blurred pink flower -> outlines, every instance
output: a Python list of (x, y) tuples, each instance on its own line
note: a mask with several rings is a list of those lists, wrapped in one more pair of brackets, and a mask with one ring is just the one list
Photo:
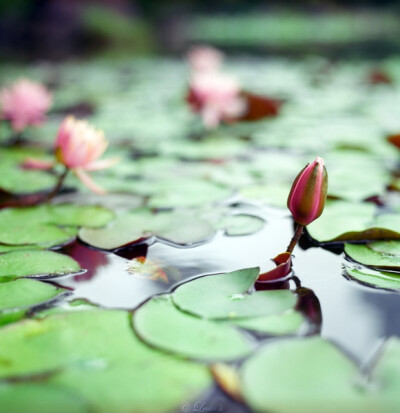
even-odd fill
[(201, 114), (204, 125), (208, 128), (213, 128), (218, 126), (221, 121), (228, 122), (243, 115), (246, 110), (246, 101), (241, 94), (241, 91), (235, 78), (229, 75), (219, 72), (207, 72), (203, 73), (195, 73), (190, 82), (187, 100), (193, 111)]
[(1, 117), (10, 121), (13, 129), (18, 133), (30, 125), (36, 126), (40, 125), (45, 119), (45, 114), (50, 107), (52, 102), (52, 97), (48, 90), (42, 85), (26, 79), (20, 79), (9, 87), (1, 89), (0, 96)]
[(55, 144), (56, 159), (67, 168), (72, 170), (81, 181), (85, 185), (94, 192), (102, 194), (106, 192), (102, 188), (95, 184), (91, 177), (87, 173), (87, 171), (94, 171), (107, 168), (118, 162), (117, 158), (103, 160), (99, 160), (105, 151), (108, 145), (103, 132), (94, 128), (85, 121), (76, 119), (72, 116), (68, 116), (62, 123), (58, 132)]
[(202, 72), (215, 71), (219, 69), (223, 61), (223, 54), (218, 50), (214, 48), (207, 46), (199, 46), (192, 49), (188, 52), (187, 59), (191, 68), (195, 72)]

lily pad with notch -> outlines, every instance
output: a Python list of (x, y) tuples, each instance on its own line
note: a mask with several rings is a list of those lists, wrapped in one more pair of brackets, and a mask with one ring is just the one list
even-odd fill
[(172, 299), (175, 305), (181, 310), (195, 315), (201, 317), (212, 319), (230, 319), (267, 316), (280, 314), (294, 307), (296, 303), (297, 299), (296, 295), (289, 290), (250, 291), (259, 275), (259, 268), (249, 268), (227, 273), (210, 275), (204, 276), (178, 286), (172, 295)]

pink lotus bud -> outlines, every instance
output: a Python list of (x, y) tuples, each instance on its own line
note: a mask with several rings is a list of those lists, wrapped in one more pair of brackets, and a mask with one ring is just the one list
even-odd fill
[(115, 164), (118, 160), (116, 158), (104, 160), (97, 160), (102, 156), (108, 145), (103, 132), (94, 128), (85, 121), (81, 120), (77, 120), (72, 116), (68, 116), (62, 123), (58, 132), (55, 144), (55, 149), (57, 160), (68, 168), (73, 170), (80, 180), (94, 192), (100, 193), (105, 192), (94, 183), (86, 171), (93, 171), (103, 169)]
[(294, 181), (288, 198), (287, 205), (293, 216), (296, 223), (304, 226), (309, 224), (320, 216), (323, 211), (327, 194), (327, 187), (328, 183), (327, 172), (322, 158), (317, 157), (315, 161), (307, 165), (298, 175)]
[(219, 69), (223, 61), (223, 54), (218, 50), (214, 48), (207, 46), (199, 46), (190, 50), (187, 56), (188, 61), (191, 68), (193, 70), (196, 72), (200, 72), (215, 71)]
[(212, 128), (218, 126), (221, 121), (229, 121), (240, 116), (246, 112), (246, 101), (241, 95), (239, 86), (235, 78), (220, 72), (208, 72), (206, 73), (198, 73), (193, 76), (190, 83), (187, 100), (193, 111), (201, 114), (205, 127)]
[(13, 129), (18, 132), (31, 125), (36, 126), (40, 125), (45, 120), (45, 114), (51, 105), (52, 101), (51, 95), (44, 86), (26, 79), (21, 79), (8, 88), (3, 88), (0, 93), (1, 117), (10, 121)]

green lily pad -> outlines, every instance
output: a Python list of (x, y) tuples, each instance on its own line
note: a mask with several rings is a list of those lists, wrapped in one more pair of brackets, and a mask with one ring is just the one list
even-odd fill
[(225, 323), (213, 321), (192, 316), (181, 311), (174, 306), (169, 296), (161, 296), (153, 298), (134, 312), (133, 321), (134, 329), (140, 338), (151, 346), (170, 352), (196, 359), (213, 360), (233, 360), (248, 355), (252, 347), (250, 342), (241, 334), (239, 330)]
[(206, 221), (198, 218), (192, 215), (178, 212), (167, 212), (153, 213), (148, 210), (140, 209), (120, 216), (107, 227), (98, 229), (82, 228), (79, 233), (79, 238), (86, 243), (97, 248), (108, 250), (112, 250), (122, 246), (154, 237), (179, 245), (192, 245), (207, 241), (214, 235), (215, 231), (213, 227)]
[(146, 241), (150, 243), (156, 239), (168, 243), (184, 246), (193, 246), (208, 241), (215, 235), (216, 229), (224, 230), (227, 235), (247, 235), (260, 229), (264, 224), (264, 220), (256, 216), (248, 214), (239, 214), (233, 215), (229, 209), (223, 208), (216, 208), (211, 211), (207, 210), (195, 210), (161, 211), (155, 213), (147, 209), (137, 209), (121, 215), (106, 227), (98, 229), (82, 228), (79, 233), (79, 238), (84, 242), (94, 247), (106, 250), (113, 250), (129, 244)]
[[(157, 183), (158, 188), (152, 194), (148, 203), (148, 206), (152, 208), (174, 208), (197, 207), (201, 205), (217, 203), (224, 200), (233, 194), (230, 188), (207, 181), (203, 180), (189, 179), (171, 179), (167, 181), (161, 181)], [(147, 186), (146, 182), (142, 183)]]
[(14, 251), (19, 250), (26, 250), (43, 249), (38, 245), (10, 245), (0, 244), (0, 254)]
[(102, 227), (115, 218), (114, 212), (100, 206), (65, 204), (57, 204), (55, 205), (43, 205), (26, 208), (10, 208), (2, 211), (0, 215), (0, 220), (18, 220), (26, 222), (36, 221), (34, 223), (51, 224), (61, 226), (69, 226)]
[(83, 270), (76, 261), (69, 256), (51, 251), (43, 250), (23, 250), (5, 253), (0, 255), (0, 280), (7, 280), (22, 277), (45, 278), (51, 278), (66, 275), (79, 273)]
[(390, 179), (389, 174), (378, 157), (358, 151), (352, 150), (339, 150), (329, 154), (325, 159), (327, 168), (329, 172), (329, 182), (328, 195), (333, 196), (351, 201), (361, 201), (370, 197), (382, 195), (385, 191)]
[(376, 288), (389, 290), (394, 291), (400, 290), (400, 275), (399, 273), (379, 271), (366, 268), (364, 269), (356, 269), (348, 267), (345, 267), (344, 272), (344, 276), (348, 278), (356, 281), (364, 285), (370, 286)]
[(50, 191), (56, 184), (57, 180), (56, 176), (43, 171), (29, 170), (24, 170), (13, 164), (0, 164), (0, 188), (7, 192), (15, 194), (27, 194), (45, 191)]
[(364, 265), (384, 269), (395, 269), (400, 270), (400, 241), (379, 241), (377, 242), (369, 243), (365, 245), (345, 244), (345, 252), (351, 259)]
[(392, 239), (400, 239), (400, 215), (394, 214), (386, 214), (375, 217), (376, 208), (373, 204), (361, 203), (350, 203), (342, 201), (337, 201), (328, 203), (321, 217), (307, 226), (307, 231), (312, 238), (321, 243), (330, 242), (365, 240)]
[(54, 299), (67, 291), (67, 290), (55, 286), (51, 284), (29, 279), (17, 279), (12, 281), (0, 283), (0, 312), (18, 309), (26, 309), (43, 304)]
[(332, 344), (318, 337), (304, 339), (288, 340), (281, 340), (270, 344), (263, 347), (243, 364), (241, 371), (242, 390), (246, 400), (255, 411), (264, 412), (326, 412), (333, 413), (339, 410), (353, 413), (366, 412), (388, 411), (388, 399), (384, 397), (380, 398), (373, 392), (369, 393), (364, 389), (360, 388), (362, 384), (357, 366)]
[[(35, 377), (40, 376), (43, 392), (47, 386), (55, 386), (62, 391), (70, 393), (71, 399), (83, 400), (91, 412), (105, 413), (112, 412), (153, 413), (174, 411), (185, 401), (196, 399), (212, 382), (207, 367), (165, 355), (146, 346), (133, 333), (129, 322), (130, 314), (123, 311), (90, 310), (63, 313), (51, 315), (39, 320), (33, 319), (2, 327), (0, 338), (0, 360), (8, 361), (0, 364), (0, 376), (7, 385), (0, 388), (0, 400), (7, 400), (13, 407), (12, 396), (16, 394), (12, 379), (18, 377), (25, 381), (26, 386), (38, 386)], [(23, 411), (30, 411), (30, 398), (20, 400)], [(8, 404), (2, 404), (2, 408), (7, 411)]]
[(300, 313), (293, 310), (289, 310), (282, 314), (247, 318), (233, 320), (234, 324), (242, 328), (256, 332), (266, 334), (278, 336), (279, 335), (283, 335), (294, 334), (298, 332), (301, 326), (305, 323), (305, 319)]
[[(174, 304), (181, 310), (201, 317), (219, 319), (239, 318), (266, 315), (279, 314), (293, 307), (296, 303), (296, 297), (290, 290), (280, 290), (260, 291), (249, 293), (249, 290), (257, 279), (259, 274), (259, 268), (249, 268), (223, 274), (217, 274), (201, 277), (181, 285), (173, 292), (172, 297)], [(203, 297), (207, 297), (206, 301)]]
[(0, 405), (9, 413), (20, 413), (27, 410), (31, 413), (42, 413), (45, 411), (63, 413), (89, 413), (90, 411), (87, 402), (77, 394), (66, 388), (61, 388), (58, 386), (40, 383), (23, 383), (10, 386), (7, 384), (0, 385)]
[(68, 244), (75, 239), (75, 235), (70, 233), (72, 232), (52, 225), (44, 224), (40, 224), (30, 221), (26, 222), (18, 220), (16, 217), (10, 219), (0, 212), (0, 243), (13, 246), (22, 245), (36, 245), (45, 248)]
[(114, 214), (109, 210), (102, 207), (92, 206), (80, 206), (69, 204), (61, 204), (59, 205), (43, 205), (35, 207), (23, 208), (8, 208), (0, 211), (0, 243), (11, 245), (32, 245), (36, 244), (42, 247), (49, 247), (66, 244), (70, 242), (75, 238), (78, 226), (97, 227), (104, 225), (114, 218)]

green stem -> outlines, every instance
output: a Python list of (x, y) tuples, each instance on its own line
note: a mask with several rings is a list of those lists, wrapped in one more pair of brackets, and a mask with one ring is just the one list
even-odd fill
[(304, 226), (299, 224), (298, 224), (296, 228), (295, 233), (288, 247), (287, 248), (286, 252), (289, 252), (291, 255), (293, 251), (301, 236), (303, 232)]
[(69, 171), (70, 170), (66, 167), (62, 174), (60, 174), (57, 182), (55, 186), (51, 192), (45, 197), (44, 201), (47, 202), (48, 202), (56, 196), (60, 190)]

